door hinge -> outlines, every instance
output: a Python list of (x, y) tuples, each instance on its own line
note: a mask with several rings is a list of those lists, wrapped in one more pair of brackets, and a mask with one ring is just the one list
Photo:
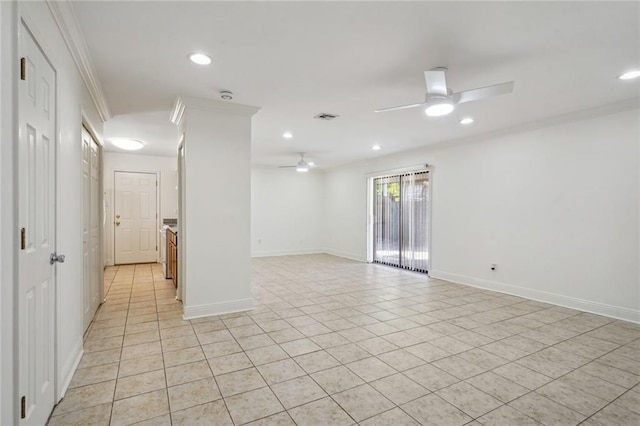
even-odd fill
[(21, 66), (20, 76), (21, 80), (26, 80), (26, 59), (27, 58), (23, 57), (20, 62), (21, 62), (20, 66)]
[(22, 396), (21, 401), (21, 419), (22, 419), (26, 418), (26, 396)]
[(23, 251), (26, 247), (26, 230), (25, 228), (21, 228), (21, 248)]

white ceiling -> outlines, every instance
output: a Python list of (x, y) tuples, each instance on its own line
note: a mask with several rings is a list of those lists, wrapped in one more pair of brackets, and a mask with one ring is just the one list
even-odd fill
[[(136, 133), (150, 145), (139, 153), (174, 154), (177, 145), (174, 138), (162, 143), (157, 135), (169, 133), (158, 126), (167, 126), (168, 112), (177, 94), (219, 99), (219, 90), (231, 90), (235, 95), (234, 102), (262, 107), (253, 122), (253, 163), (274, 166), (294, 163), (300, 150), (322, 167), (331, 167), (362, 159), (511, 127), (567, 113), (640, 97), (640, 81), (623, 82), (615, 78), (625, 70), (640, 67), (640, 2), (242, 2), (188, 2), (184, 1), (104, 2), (77, 1), (74, 6), (100, 80), (117, 124), (105, 126), (105, 137)], [(423, 101), (425, 89), (423, 71), (440, 66), (448, 67), (447, 81), (453, 92), (515, 80), (514, 94), (458, 106), (454, 113), (444, 118), (427, 118), (420, 108), (374, 114), (373, 109)], [(197, 66), (189, 62), (186, 55), (199, 50), (214, 58), (210, 67)], [(328, 122), (312, 119), (319, 112), (337, 113), (341, 118)], [(462, 127), (457, 121), (468, 114), (476, 119), (474, 126)], [(287, 141), (281, 135), (287, 129), (295, 136)], [(384, 148), (377, 153), (369, 149), (376, 142)]]

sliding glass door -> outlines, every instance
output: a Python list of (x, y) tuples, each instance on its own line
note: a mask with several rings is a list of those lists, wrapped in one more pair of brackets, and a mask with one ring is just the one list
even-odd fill
[(400, 176), (394, 176), (390, 177), (374, 178), (374, 262), (397, 266), (400, 266), (400, 229), (399, 225), (400, 211)]
[(390, 265), (421, 272), (427, 272), (428, 266), (428, 225), (429, 175), (427, 170), (377, 178), (374, 179), (373, 215), (374, 219), (373, 230), (373, 262)]

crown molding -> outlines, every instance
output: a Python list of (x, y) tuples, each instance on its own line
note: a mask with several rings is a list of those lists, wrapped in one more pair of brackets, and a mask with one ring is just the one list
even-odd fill
[(80, 26), (72, 4), (69, 0), (47, 0), (47, 4), (50, 10), (81, 76), (100, 117), (103, 122), (107, 121), (111, 116), (111, 112), (96, 74), (89, 52), (88, 47)]
[(170, 121), (175, 124), (179, 126), (183, 120), (185, 108), (185, 105), (181, 97), (176, 97), (170, 116)]
[(598, 117), (640, 108), (640, 98), (634, 97), (611, 103), (590, 108), (573, 111), (558, 115), (527, 122), (521, 124), (462, 138), (456, 138), (427, 145), (415, 150), (417, 151), (426, 149), (433, 150), (448, 149), (455, 146), (484, 141), (499, 137), (556, 126), (576, 121), (584, 120), (593, 117)]
[[(409, 154), (414, 154), (418, 157), (422, 157), (433, 152), (450, 149), (459, 146), (475, 143), (479, 143), (492, 140), (496, 138), (555, 126), (576, 121), (584, 120), (593, 117), (599, 117), (636, 109), (640, 109), (640, 98), (635, 97), (595, 107), (570, 112), (499, 129), (461, 138), (448, 139), (385, 155), (377, 158), (376, 161), (383, 158), (388, 159), (396, 157), (403, 157)], [(372, 159), (365, 159), (337, 165), (332, 167), (327, 167), (326, 170), (330, 170), (363, 165), (376, 164)]]
[(185, 109), (190, 109), (210, 111), (215, 111), (230, 114), (248, 116), (250, 117), (257, 113), (261, 108), (247, 105), (233, 103), (226, 101), (220, 101), (203, 98), (186, 96), (179, 96), (175, 99), (171, 117), (171, 121), (177, 124), (181, 121)]

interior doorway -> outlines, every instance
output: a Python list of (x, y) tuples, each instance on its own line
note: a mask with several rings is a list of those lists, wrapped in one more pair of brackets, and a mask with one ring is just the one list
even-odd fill
[(56, 261), (64, 262), (64, 257), (56, 255), (56, 154), (57, 86), (56, 71), (23, 21), (19, 28), (19, 52), (21, 59), (21, 78), (19, 84), (19, 147), (18, 183), (19, 199), (18, 216), (20, 230), (18, 296), (18, 341), (19, 389), (21, 424), (45, 424), (54, 405), (55, 395), (55, 363)]
[(83, 312), (84, 331), (88, 328), (103, 298), (103, 273), (102, 246), (102, 150), (100, 145), (86, 127), (83, 126), (82, 130), (83, 210)]
[(404, 173), (373, 178), (372, 199), (373, 224), (372, 229), (372, 262), (399, 267), (415, 271), (427, 273), (429, 266), (429, 225), (430, 177), (428, 169), (419, 171)]
[(158, 211), (157, 199), (158, 181), (156, 173), (128, 172), (115, 171), (115, 177), (114, 230), (114, 244), (115, 250), (114, 257), (116, 265), (123, 264), (148, 263), (157, 261), (158, 239)]

